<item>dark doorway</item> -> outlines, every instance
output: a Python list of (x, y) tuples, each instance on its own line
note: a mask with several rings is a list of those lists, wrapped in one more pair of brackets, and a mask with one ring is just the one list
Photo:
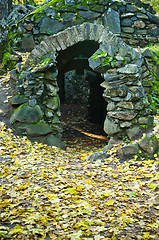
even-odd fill
[(92, 71), (88, 63), (88, 59), (99, 47), (97, 43), (93, 41), (84, 41), (73, 46), (63, 51), (59, 52), (57, 59), (58, 76), (57, 79), (59, 87), (59, 93), (61, 104), (61, 110), (62, 116), (61, 118), (64, 130), (63, 135), (63, 139), (68, 143), (70, 142), (71, 148), (74, 144), (79, 146), (81, 143), (88, 146), (90, 142), (95, 145), (105, 145), (107, 139), (103, 129), (103, 126), (106, 115), (106, 103), (103, 97), (103, 90), (100, 85), (104, 80), (100, 74)]

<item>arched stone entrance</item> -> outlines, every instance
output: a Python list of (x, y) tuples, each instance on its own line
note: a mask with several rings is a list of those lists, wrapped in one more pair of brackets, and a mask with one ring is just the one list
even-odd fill
[[(19, 82), (17, 86), (17, 93), (25, 98), (25, 103), (18, 108), (11, 118), (11, 122), (17, 124), (19, 129), (26, 130), (29, 135), (32, 131), (27, 129), (34, 129), (34, 135), (36, 139), (43, 134), (44, 142), (48, 144), (47, 135), (51, 134), (59, 138), (61, 137), (62, 131), (60, 120), (60, 104), (58, 82), (58, 74), (64, 66), (70, 67), (78, 53), (84, 54), (85, 52), (82, 47), (75, 47), (76, 51), (69, 51), (66, 49), (76, 46), (84, 46), (83, 43), (91, 44), (95, 47), (88, 60), (89, 64), (88, 68), (102, 76), (105, 80), (101, 84), (104, 90), (104, 98), (107, 103), (107, 115), (104, 124), (104, 130), (110, 137), (121, 138), (127, 136), (130, 140), (139, 137), (144, 132), (148, 131), (152, 128), (153, 122), (153, 117), (151, 116), (153, 112), (151, 99), (149, 95), (150, 87), (143, 87), (143, 81), (148, 83), (152, 81), (149, 67), (141, 54), (126, 44), (120, 39), (106, 29), (101, 25), (90, 23), (82, 23), (84, 24), (74, 26), (47, 38), (38, 45), (30, 54), (25, 64), (22, 68), (19, 75)], [(35, 117), (34, 121), (32, 117), (28, 120), (29, 113)], [(36, 128), (40, 128), (37, 135)], [(43, 125), (44, 131), (40, 130)]]

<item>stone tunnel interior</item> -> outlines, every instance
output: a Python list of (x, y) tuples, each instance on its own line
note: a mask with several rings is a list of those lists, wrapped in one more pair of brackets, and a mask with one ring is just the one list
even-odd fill
[[(82, 138), (82, 134), (90, 133), (89, 137), (98, 136), (97, 138), (103, 140), (104, 141), (106, 136), (103, 129), (104, 122), (106, 115), (106, 108), (107, 104), (103, 97), (103, 89), (100, 85), (104, 80), (100, 73), (95, 72), (89, 67), (88, 60), (99, 47), (98, 43), (94, 41), (83, 41), (85, 42), (80, 42), (70, 47), (65, 50), (58, 53), (57, 62), (58, 75), (57, 80), (59, 88), (59, 94), (61, 105), (61, 111), (62, 115), (61, 120), (64, 125), (63, 127), (64, 129), (63, 135), (67, 137), (69, 132), (69, 138), (73, 138), (79, 134), (78, 138)], [(71, 131), (73, 136), (70, 136)]]

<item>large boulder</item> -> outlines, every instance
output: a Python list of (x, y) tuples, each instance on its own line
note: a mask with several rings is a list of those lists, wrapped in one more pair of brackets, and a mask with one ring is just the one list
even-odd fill
[(43, 113), (38, 105), (34, 106), (36, 107), (31, 107), (26, 104), (22, 105), (12, 114), (12, 115), (10, 119), (10, 121), (12, 124), (16, 122), (25, 123), (35, 123), (41, 120), (43, 116)]
[(39, 121), (41, 122), (38, 122), (34, 124), (25, 124), (21, 126), (19, 126), (19, 130), (20, 129), (24, 131), (30, 136), (35, 136), (33, 137), (37, 136), (46, 135), (52, 132), (52, 131), (51, 127), (47, 124), (43, 122)]

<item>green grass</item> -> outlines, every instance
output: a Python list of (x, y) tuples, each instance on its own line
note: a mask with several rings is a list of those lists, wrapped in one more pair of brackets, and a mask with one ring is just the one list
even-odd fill
[(159, 56), (159, 43), (155, 43), (157, 44), (153, 44), (147, 45), (144, 49), (143, 47), (143, 51), (147, 48), (151, 49), (149, 50), (155, 52), (156, 55)]

